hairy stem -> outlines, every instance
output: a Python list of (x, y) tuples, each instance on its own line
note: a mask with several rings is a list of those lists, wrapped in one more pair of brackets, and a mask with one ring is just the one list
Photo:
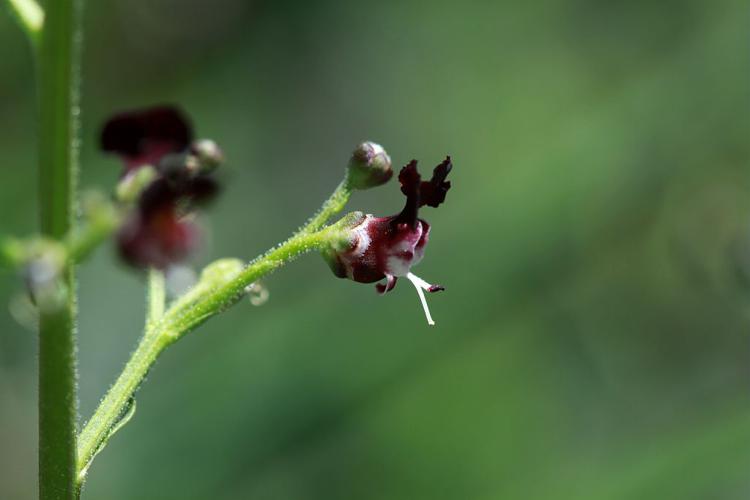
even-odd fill
[(163, 271), (152, 268), (148, 270), (147, 283), (147, 300), (146, 327), (146, 331), (150, 331), (153, 327), (164, 314), (166, 298), (166, 291), (165, 276)]
[(246, 287), (273, 271), (303, 254), (313, 250), (320, 250), (333, 240), (340, 237), (336, 228), (328, 227), (323, 230), (312, 233), (298, 233), (277, 247), (267, 252), (254, 260), (232, 279), (212, 288), (202, 295), (194, 303), (177, 302), (166, 312), (163, 321), (175, 336), (180, 337), (212, 316), (232, 305), (244, 295)]
[(89, 466), (94, 456), (101, 448), (126, 411), (135, 392), (160, 354), (170, 341), (170, 336), (162, 334), (156, 335), (144, 335), (115, 383), (109, 390), (94, 414), (85, 426), (79, 436), (77, 471), (77, 482), (82, 484)]
[(351, 196), (352, 190), (349, 180), (349, 175), (347, 170), (347, 174), (328, 199), (324, 203), (320, 209), (303, 227), (299, 233), (308, 233), (316, 231), (322, 228), (327, 221), (334, 215), (342, 211)]
[[(41, 228), (45, 235), (60, 241), (71, 228), (76, 204), (75, 189), (77, 169), (77, 140), (79, 4), (72, 0), (48, 1), (44, 31), (40, 34), (38, 56), (39, 120), (39, 169)], [(70, 265), (61, 280), (65, 293), (61, 304), (40, 310), (39, 333), (39, 486), (41, 499), (71, 499), (75, 498), (77, 397), (76, 385), (75, 318), (76, 312), (75, 267)]]
[(120, 214), (111, 207), (106, 207), (97, 214), (80, 224), (63, 239), (67, 254), (67, 259), (70, 265), (72, 265), (82, 262), (95, 249), (110, 237), (120, 223), (122, 218)]
[(340, 236), (335, 226), (313, 233), (299, 233), (263, 255), (255, 259), (243, 269), (226, 276), (204, 276), (196, 286), (173, 304), (146, 332), (116, 382), (109, 390), (91, 418), (86, 424), (79, 436), (78, 447), (77, 475), (79, 484), (83, 482), (91, 462), (96, 454), (101, 450), (132, 404), (135, 393), (150, 369), (164, 349), (201, 323), (235, 303), (243, 294), (247, 286), (304, 253), (321, 248)]

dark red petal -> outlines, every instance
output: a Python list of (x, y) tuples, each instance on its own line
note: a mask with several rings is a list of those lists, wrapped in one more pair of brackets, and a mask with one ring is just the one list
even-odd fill
[(166, 178), (162, 177), (152, 182), (141, 194), (138, 200), (138, 208), (140, 213), (144, 218), (148, 218), (157, 213), (167, 208), (174, 208), (181, 195), (176, 185)]
[(194, 176), (186, 175), (182, 176), (161, 177), (152, 182), (141, 194), (138, 201), (138, 207), (140, 212), (144, 217), (148, 217), (152, 214), (160, 211), (166, 207), (175, 207), (180, 206), (183, 210), (191, 210), (200, 204), (204, 204), (212, 200), (219, 191), (220, 187), (217, 181), (208, 175), (200, 175)]
[(417, 222), (418, 209), (420, 205), (420, 183), (421, 177), (417, 170), (417, 160), (412, 160), (405, 166), (401, 170), (399, 174), (399, 181), (401, 185), (401, 191), (407, 198), (406, 204), (400, 214), (394, 220), (393, 224), (404, 223), (414, 228)]
[(421, 177), (417, 169), (417, 160), (413, 159), (405, 166), (401, 170), (399, 174), (399, 181), (401, 185), (401, 192), (408, 197), (414, 196), (418, 196)]
[(119, 253), (124, 260), (132, 266), (141, 268), (154, 267), (162, 269), (187, 257), (195, 246), (198, 236), (196, 227), (188, 222), (180, 220), (172, 208), (168, 207), (146, 219), (136, 212), (120, 229), (117, 239)]
[(173, 107), (161, 106), (143, 110), (121, 113), (109, 119), (102, 130), (101, 139), (101, 148), (105, 151), (116, 153), (125, 159), (128, 170), (147, 164), (156, 165), (161, 157), (167, 154), (179, 152), (186, 149), (192, 141), (192, 131), (189, 122), (179, 110)]
[(181, 190), (181, 194), (187, 198), (191, 204), (204, 204), (216, 197), (220, 190), (220, 184), (211, 176), (202, 174), (193, 177), (188, 180)]
[(445, 200), (446, 194), (451, 186), (450, 182), (445, 180), (452, 168), (452, 163), (449, 155), (445, 160), (438, 165), (433, 171), (433, 175), (430, 181), (421, 182), (419, 191), (420, 193), (420, 206), (427, 205), (433, 207), (437, 207)]
[(376, 289), (379, 294), (384, 294), (394, 289), (396, 285), (398, 277), (391, 275), (386, 275), (386, 280), (387, 280), (385, 284), (379, 284), (381, 283), (376, 284)]

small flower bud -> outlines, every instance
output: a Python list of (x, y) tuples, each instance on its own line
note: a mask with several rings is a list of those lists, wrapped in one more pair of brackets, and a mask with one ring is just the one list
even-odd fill
[(224, 258), (215, 261), (207, 265), (202, 271), (200, 277), (200, 283), (212, 288), (231, 281), (236, 278), (245, 266), (242, 260), (234, 258)]
[(145, 166), (132, 171), (124, 176), (117, 185), (115, 192), (116, 200), (126, 203), (132, 203), (138, 198), (140, 194), (158, 175), (154, 167), (149, 166)]
[(66, 288), (60, 280), (66, 264), (66, 252), (61, 243), (44, 238), (32, 242), (30, 252), (32, 256), (27, 263), (24, 272), (24, 277), (31, 299), (40, 310), (51, 311), (56, 310), (64, 304), (66, 296)]
[(240, 259), (232, 258), (222, 258), (209, 264), (201, 271), (199, 279), (190, 293), (198, 297), (215, 289), (236, 279), (245, 267), (245, 264)]
[(352, 188), (362, 190), (378, 186), (384, 184), (392, 177), (393, 173), (390, 158), (382, 146), (373, 142), (363, 142), (354, 151), (348, 165), (349, 173), (349, 183)]
[(203, 139), (194, 142), (191, 146), (190, 151), (193, 156), (197, 159), (199, 170), (205, 172), (209, 172), (220, 166), (224, 161), (224, 156), (223, 152), (218, 146), (215, 141), (208, 139)]

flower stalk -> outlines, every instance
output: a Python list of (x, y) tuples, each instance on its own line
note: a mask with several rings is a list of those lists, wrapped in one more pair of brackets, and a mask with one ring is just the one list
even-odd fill
[(319, 210), (303, 227), (299, 233), (310, 233), (318, 230), (334, 215), (342, 211), (348, 202), (353, 190), (350, 181), (351, 177), (348, 170), (344, 178), (327, 200), (323, 204)]
[[(91, 462), (112, 435), (120, 426), (124, 416), (129, 416), (135, 393), (152, 366), (165, 349), (200, 324), (229, 307), (242, 297), (249, 285), (303, 254), (315, 250), (320, 250), (334, 243), (343, 236), (338, 225), (334, 224), (316, 232), (299, 232), (283, 243), (255, 259), (243, 268), (240, 262), (234, 259), (224, 259), (209, 265), (203, 273), (200, 281), (190, 291), (174, 302), (162, 315), (158, 314), (159, 302), (164, 300), (160, 291), (163, 281), (153, 270), (150, 274), (149, 322), (142, 339), (115, 383), (109, 390), (91, 418), (80, 433), (78, 443), (77, 479), (79, 487), (82, 485)], [(330, 209), (326, 212), (329, 216), (337, 211)]]
[(147, 284), (147, 302), (146, 331), (151, 330), (156, 323), (157, 323), (164, 313), (166, 300), (166, 292), (165, 275), (163, 271), (153, 268), (148, 269)]

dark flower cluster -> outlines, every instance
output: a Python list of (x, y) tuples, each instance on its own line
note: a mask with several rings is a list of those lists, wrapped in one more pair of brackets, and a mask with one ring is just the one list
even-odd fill
[(194, 141), (191, 127), (187, 119), (176, 108), (163, 106), (119, 114), (107, 121), (101, 135), (101, 146), (103, 150), (120, 156), (124, 163), (121, 184), (132, 183), (142, 169), (152, 169), (155, 173), (137, 194), (134, 204), (117, 235), (119, 253), (127, 263), (138, 268), (153, 267), (163, 269), (186, 258), (196, 247), (199, 240), (199, 230), (191, 216), (197, 208), (214, 198), (219, 190), (212, 171), (223, 161), (222, 153), (211, 140)]
[[(194, 141), (191, 125), (178, 109), (164, 106), (119, 114), (109, 120), (102, 131), (101, 146), (103, 150), (118, 155), (125, 163), (117, 193), (122, 201), (132, 203), (127, 216), (117, 235), (118, 249), (124, 260), (134, 267), (163, 269), (188, 257), (199, 242), (199, 230), (192, 217), (198, 207), (210, 201), (219, 189), (212, 172), (223, 162), (222, 153), (212, 140)], [(418, 217), (419, 209), (424, 206), (437, 207), (444, 202), (451, 183), (446, 180), (452, 168), (451, 158), (447, 157), (433, 169), (432, 178), (423, 181), (417, 169), (417, 161), (413, 160), (401, 169), (398, 179), (406, 201), (402, 211), (384, 218), (362, 213), (352, 214), (347, 220), (344, 242), (334, 243), (322, 253), (336, 276), (363, 283), (386, 282), (375, 285), (381, 295), (393, 290), (399, 277), (407, 278), (416, 288), (429, 324), (434, 324), (423, 292), (435, 292), (445, 289), (440, 285), (433, 285), (413, 274), (410, 269), (421, 261), (429, 238), (431, 227), (426, 221)], [(391, 159), (380, 145), (365, 141), (356, 148), (348, 164), (347, 184), (352, 189), (367, 189), (384, 184), (392, 177)]]

